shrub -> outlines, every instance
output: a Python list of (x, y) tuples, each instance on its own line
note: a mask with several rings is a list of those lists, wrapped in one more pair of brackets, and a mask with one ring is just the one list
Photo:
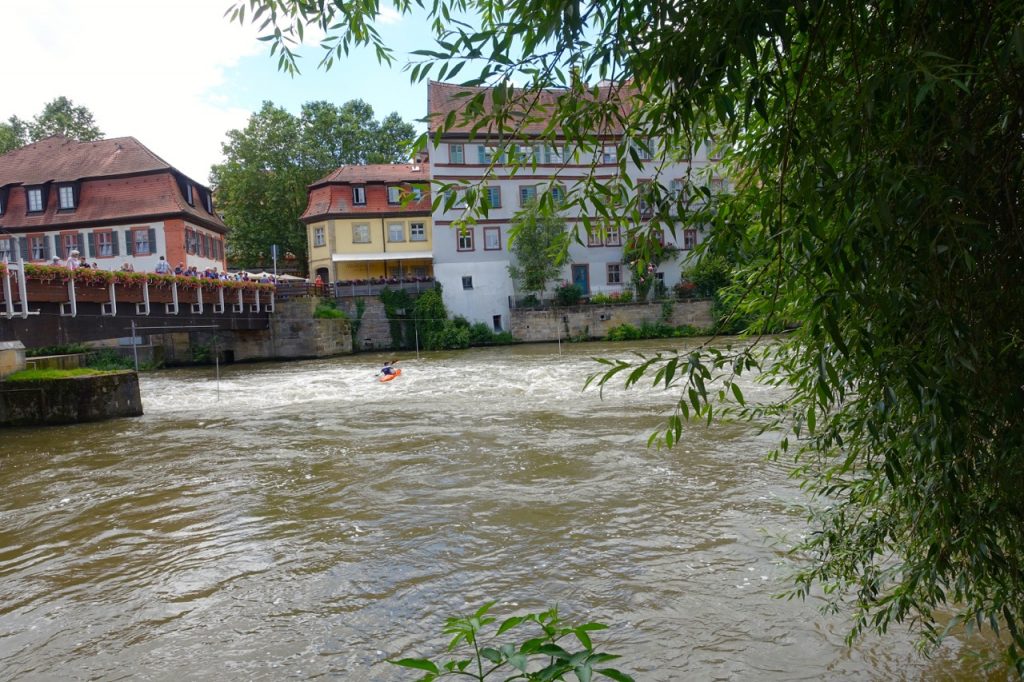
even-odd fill
[(461, 349), (468, 348), (470, 344), (469, 339), (470, 336), (468, 327), (459, 325), (449, 320), (444, 322), (441, 328), (430, 335), (427, 340), (427, 344), (429, 348), (438, 350)]
[(313, 314), (314, 319), (337, 319), (342, 318), (347, 319), (348, 317), (344, 311), (338, 309), (335, 299), (320, 299), (315, 308)]
[(564, 282), (555, 289), (555, 298), (558, 305), (563, 306), (571, 306), (579, 303), (583, 295), (583, 291), (581, 287), (575, 284), (568, 282)]
[(88, 352), (89, 348), (82, 344), (72, 344), (58, 345), (27, 349), (25, 350), (26, 357), (37, 357), (55, 355), (61, 355), (78, 354)]

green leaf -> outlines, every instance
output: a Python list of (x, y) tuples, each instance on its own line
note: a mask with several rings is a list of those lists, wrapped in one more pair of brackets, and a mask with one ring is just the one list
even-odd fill
[(435, 675), (440, 674), (440, 670), (434, 663), (429, 660), (425, 659), (404, 658), (397, 660), (388, 660), (392, 664), (404, 667), (422, 670), (435, 674)]

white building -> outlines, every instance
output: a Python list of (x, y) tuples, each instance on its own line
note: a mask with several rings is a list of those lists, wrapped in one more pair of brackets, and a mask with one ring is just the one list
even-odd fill
[[(444, 302), (451, 314), (463, 316), (472, 322), (486, 322), (496, 330), (507, 329), (510, 310), (526, 292), (518, 291), (507, 269), (514, 255), (509, 251), (508, 234), (516, 212), (540, 193), (552, 191), (556, 198), (586, 177), (614, 179), (620, 171), (616, 150), (622, 142), (622, 133), (603, 136), (604, 148), (586, 155), (567, 150), (565, 144), (539, 143), (539, 136), (547, 122), (540, 120), (523, 126), (520, 140), (511, 145), (520, 163), (508, 163), (508, 157), (494, 163), (495, 145), (483, 130), (473, 133), (471, 125), (457, 121), (468, 97), (485, 90), (431, 81), (428, 91), (428, 104), (432, 122), (430, 126), (432, 177), (435, 183), (467, 183), (487, 193), (489, 212), (463, 228), (456, 223), (465, 212), (461, 204), (447, 210), (441, 204), (434, 212), (434, 275), (443, 287)], [(564, 214), (570, 229), (579, 229), (584, 245), (573, 243), (561, 279), (579, 284), (585, 295), (620, 292), (632, 286), (628, 264), (623, 262), (624, 235), (621, 230), (611, 230), (606, 235), (586, 236), (578, 209)], [(715, 159), (709, 157), (706, 143), (686, 159), (684, 154), (672, 154), (674, 162), (647, 161), (641, 167), (630, 159), (626, 171), (639, 189), (652, 180), (679, 193), (696, 177), (708, 177), (713, 191), (724, 188), (724, 180), (714, 177)], [(663, 242), (680, 248), (676, 257), (661, 264), (655, 277), (669, 288), (679, 282), (682, 262), (701, 237), (697, 230), (678, 230), (674, 238), (667, 230)], [(457, 122), (435, 143), (435, 123), (456, 111)], [(544, 93), (554, 99), (558, 91)], [(484, 181), (489, 169), (492, 177)]]

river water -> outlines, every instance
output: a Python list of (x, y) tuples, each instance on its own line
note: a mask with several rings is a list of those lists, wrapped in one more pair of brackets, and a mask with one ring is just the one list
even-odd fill
[[(762, 460), (774, 439), (746, 425), (687, 426), (682, 443), (671, 451), (647, 448), (647, 438), (669, 411), (672, 397), (654, 388), (583, 392), (584, 377), (598, 369), (592, 358), (628, 355), (622, 344), (535, 345), (402, 357), (403, 376), (385, 385), (373, 377), (384, 356), (364, 355), (318, 361), (223, 366), (218, 381), (213, 368), (162, 371), (141, 376), (144, 417), (75, 426), (3, 431), (0, 480), (0, 680), (411, 680), (418, 675), (385, 662), (387, 658), (444, 654), (443, 620), (494, 600), (498, 618), (557, 605), (570, 621), (598, 620), (611, 626), (593, 637), (600, 649), (624, 655), (615, 665), (639, 680), (974, 679), (954, 640), (929, 661), (916, 656), (911, 638), (901, 631), (845, 646), (843, 620), (819, 615), (817, 602), (776, 600), (792, 568), (783, 551), (805, 528), (796, 504), (803, 498), (783, 466)], [(765, 397), (768, 389), (746, 384), (747, 399)], [(664, 340), (629, 347), (647, 352), (666, 347)]]

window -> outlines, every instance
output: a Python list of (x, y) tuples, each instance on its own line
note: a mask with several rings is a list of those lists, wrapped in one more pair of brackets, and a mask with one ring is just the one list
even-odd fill
[(415, 203), (423, 199), (424, 193), (422, 187), (414, 187), (409, 191), (411, 191), (412, 199)]
[(59, 208), (63, 210), (75, 208), (75, 198), (74, 187), (70, 185), (64, 185), (59, 187), (58, 193), (59, 201)]
[(405, 242), (405, 227), (404, 223), (398, 222), (396, 223), (388, 223), (388, 238), (389, 242)]
[(32, 260), (41, 261), (47, 259), (46, 239), (44, 235), (30, 235), (28, 238), (31, 258)]
[(561, 163), (562, 159), (562, 152), (561, 148), (544, 145), (544, 163), (546, 164)]
[(464, 290), (468, 290), (473, 289), (473, 281), (472, 276), (462, 276), (462, 285)]
[(525, 206), (531, 201), (536, 199), (537, 191), (536, 186), (532, 185), (527, 185), (519, 187), (520, 206)]
[(111, 257), (114, 255), (113, 250), (113, 235), (111, 231), (95, 232), (96, 247), (97, 251), (94, 255), (98, 257)]
[(314, 247), (321, 247), (325, 245), (325, 228), (321, 226), (314, 228)]
[(68, 257), (73, 250), (82, 250), (78, 242), (78, 232), (65, 232), (60, 235), (61, 252), (60, 252), (63, 257)]
[(448, 200), (451, 200), (451, 208), (466, 208), (465, 194), (465, 190), (446, 190), (446, 205)]
[(185, 249), (187, 254), (196, 254), (198, 250), (198, 242), (196, 234), (194, 230), (190, 228), (186, 228), (185, 235)]
[(486, 165), (490, 165), (494, 157), (495, 148), (482, 145), (477, 145), (478, 155), (478, 163)]
[(650, 148), (651, 144), (649, 140), (632, 142), (632, 147), (640, 161), (649, 161), (654, 157)]
[(460, 228), (457, 233), (457, 237), (458, 241), (457, 246), (458, 251), (474, 251), (474, 233), (473, 228), (466, 227), (468, 228)]
[(486, 192), (487, 204), (489, 208), (501, 208), (501, 196), (500, 187), (496, 186), (486, 187)]
[(464, 154), (464, 146), (461, 144), (449, 144), (449, 160), (451, 164), (463, 165), (465, 163)]
[(713, 195), (721, 193), (725, 191), (725, 183), (724, 179), (720, 178), (712, 178), (710, 182), (710, 190)]
[(641, 219), (648, 220), (653, 217), (653, 186), (650, 180), (638, 180), (637, 188), (638, 204), (638, 208)]
[(396, 205), (401, 203), (402, 197), (402, 188), (398, 186), (389, 186), (387, 189), (387, 203), (391, 205)]
[(501, 250), (501, 244), (500, 227), (484, 227), (484, 250)]
[(718, 161), (722, 159), (723, 151), (720, 145), (714, 139), (710, 139), (705, 142), (708, 150), (708, 158), (712, 161)]
[(133, 255), (148, 255), (152, 253), (152, 246), (150, 242), (148, 228), (132, 228)]
[(683, 229), (683, 250), (691, 250), (696, 247), (697, 235), (697, 229)]
[(520, 145), (516, 144), (514, 147), (513, 155), (517, 163), (524, 164), (531, 163), (535, 158), (535, 148), (531, 145)]
[(602, 163), (607, 164), (613, 164), (617, 162), (617, 154), (616, 147), (612, 146), (605, 146), (602, 151)]
[(370, 243), (370, 228), (369, 224), (361, 223), (363, 224), (354, 224), (352, 227), (352, 243)]
[(7, 262), (12, 258), (11, 250), (11, 242), (10, 238), (3, 237), (5, 238), (0, 238), (0, 261)]
[(426, 241), (425, 223), (410, 223), (410, 241)]
[(565, 198), (565, 189), (560, 185), (553, 185), (550, 190), (552, 198), (555, 204), (558, 205), (564, 202)]
[(28, 212), (40, 212), (43, 210), (42, 195), (42, 188), (32, 188), (27, 190), (27, 196)]
[(353, 205), (366, 205), (366, 191), (365, 186), (353, 186), (352, 190), (353, 194)]
[(605, 239), (605, 246), (621, 246), (621, 232), (618, 226), (609, 226), (607, 232)]
[(492, 325), (495, 332), (502, 332), (502, 315), (492, 315)]
[(593, 229), (595, 230), (588, 231), (588, 247), (597, 247), (603, 245), (602, 235), (598, 228)]
[(185, 197), (188, 204), (194, 205), (193, 187), (191, 183), (186, 181), (185, 190)]
[(670, 192), (673, 198), (676, 200), (683, 198), (684, 185), (684, 181), (681, 179), (673, 179), (670, 183)]
[(606, 278), (607, 284), (612, 285), (612, 284), (619, 285), (622, 283), (621, 272), (621, 263), (607, 263)]

